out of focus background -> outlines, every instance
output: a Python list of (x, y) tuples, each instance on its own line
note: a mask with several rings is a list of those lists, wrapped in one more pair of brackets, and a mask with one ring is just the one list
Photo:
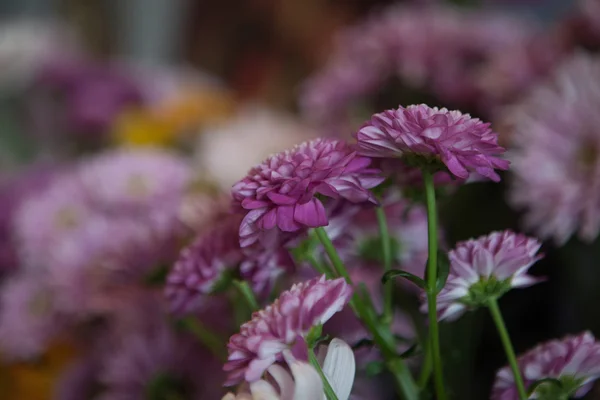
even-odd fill
[[(418, 102), (461, 110), (491, 123), (506, 147), (514, 145), (514, 110), (540, 85), (547, 84), (559, 66), (583, 53), (592, 57), (600, 48), (600, 1), (590, 0), (109, 0), (0, 0), (0, 300), (0, 398), (15, 400), (74, 399), (167, 399), (174, 382), (145, 375), (135, 358), (118, 357), (137, 346), (145, 365), (169, 365), (185, 376), (195, 369), (194, 362), (173, 360), (170, 344), (150, 361), (143, 356), (156, 346), (141, 339), (140, 327), (127, 324), (159, 309), (161, 294), (141, 300), (137, 289), (103, 291), (94, 286), (104, 279), (83, 277), (66, 271), (68, 265), (104, 259), (107, 249), (76, 241), (90, 232), (59, 241), (51, 217), (56, 214), (61, 226), (70, 227), (79, 220), (55, 204), (72, 200), (69, 183), (56, 185), (53, 177), (66, 171), (91, 169), (89, 184), (105, 202), (83, 212), (112, 221), (117, 190), (147, 190), (143, 184), (103, 190), (132, 169), (157, 181), (156, 193), (167, 186), (179, 196), (173, 209), (179, 219), (191, 227), (184, 241), (202, 229), (212, 210), (208, 205), (267, 155), (320, 135), (348, 138), (373, 112)], [(543, 249), (547, 257), (532, 269), (548, 281), (525, 291), (512, 291), (501, 302), (517, 352), (525, 351), (541, 341), (588, 329), (600, 335), (600, 246), (594, 236), (590, 239), (547, 240)], [(449, 381), (456, 399), (487, 399), (495, 371), (504, 364), (504, 356), (490, 319), (484, 312), (474, 312), (455, 323), (442, 324)], [(448, 244), (494, 230), (510, 228), (532, 233), (523, 222), (523, 210), (509, 201), (510, 171), (500, 184), (478, 182), (463, 186), (443, 201), (442, 218)], [(220, 398), (220, 381), (206, 373), (195, 398)], [(115, 339), (107, 320), (114, 319), (131, 335), (130, 341)], [(171, 266), (174, 255), (161, 253), (151, 260)], [(162, 385), (158, 397), (150, 397), (145, 384)], [(44, 273), (33, 279), (29, 270), (44, 267)], [(126, 160), (131, 152), (143, 153), (140, 159)], [(586, 398), (600, 400), (600, 387)], [(182, 372), (173, 366), (187, 363), (190, 367)], [(131, 282), (128, 270), (118, 282)], [(134, 249), (129, 236), (121, 242)], [(119, 263), (111, 259), (109, 270)]]

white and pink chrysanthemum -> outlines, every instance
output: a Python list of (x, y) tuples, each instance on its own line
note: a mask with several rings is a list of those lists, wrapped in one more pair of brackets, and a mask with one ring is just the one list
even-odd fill
[(382, 158), (400, 158), (412, 165), (419, 166), (431, 165), (438, 170), (445, 168), (454, 176), (463, 180), (469, 178), (470, 174), (475, 172), (494, 181), (499, 181), (500, 177), (495, 170), (507, 170), (509, 162), (499, 157), (504, 153), (504, 149), (498, 145), (498, 135), (490, 129), (489, 124), (457, 111), (449, 111), (444, 108), (440, 109), (421, 104), (386, 111), (376, 114), (357, 131), (357, 137), (359, 153), (366, 156)]
[[(531, 397), (542, 400), (550, 400), (583, 397), (591, 388), (592, 382), (600, 377), (600, 346), (591, 333), (585, 332), (579, 335), (566, 337), (560, 340), (552, 340), (538, 346), (519, 357), (517, 361), (527, 388), (537, 381), (549, 378), (557, 380), (561, 383), (549, 381), (539, 385)], [(519, 399), (512, 372), (508, 366), (498, 371), (491, 396), (492, 400), (515, 400)]]
[[(493, 232), (485, 236), (458, 243), (456, 247), (449, 252), (450, 270), (446, 284), (437, 297), (437, 303), (439, 319), (456, 319), (467, 310), (475, 307), (484, 306), (489, 299), (497, 299), (512, 288), (518, 288), (527, 287), (539, 282), (540, 279), (527, 274), (530, 267), (543, 256), (536, 254), (542, 245), (535, 239), (508, 231), (502, 232)], [(424, 303), (422, 308), (425, 312), (428, 306)]]
[(284, 350), (293, 348), (301, 353), (303, 344), (306, 352), (304, 338), (313, 327), (323, 324), (346, 305), (352, 294), (352, 289), (343, 279), (327, 280), (324, 276), (292, 286), (290, 290), (283, 292), (273, 304), (264, 309), (253, 314), (252, 320), (242, 325), (239, 333), (231, 337), (228, 345), (229, 357), (223, 369), (230, 373), (226, 385), (231, 385), (244, 381), (253, 382), (259, 380), (265, 371), (276, 362), (283, 360), (282, 355)]
[(22, 360), (38, 356), (45, 350), (47, 344), (60, 329), (61, 325), (59, 317), (54, 307), (52, 293), (43, 274), (26, 272), (12, 277), (4, 282), (0, 290), (0, 352), (3, 358), (8, 359)]
[(558, 69), (552, 82), (537, 88), (517, 110), (513, 131), (514, 147), (511, 156), (513, 177), (510, 200), (515, 206), (526, 210), (524, 221), (526, 226), (536, 231), (542, 238), (553, 238), (558, 244), (563, 244), (575, 233), (583, 240), (590, 242), (596, 238), (600, 230), (600, 135), (598, 128), (600, 121), (597, 111), (600, 103), (600, 59), (582, 54), (578, 54)]
[(192, 310), (201, 300), (203, 296), (212, 292), (218, 285), (227, 273), (237, 269), (244, 258), (240, 248), (237, 234), (239, 226), (240, 218), (236, 215), (230, 215), (222, 223), (207, 231), (188, 247), (182, 250), (178, 259), (167, 277), (165, 293), (173, 312), (187, 312)]
[(274, 155), (249, 171), (248, 176), (233, 186), (232, 195), (237, 206), (247, 212), (240, 226), (240, 242), (242, 247), (251, 246), (265, 236), (274, 232), (296, 232), (305, 228), (320, 227), (328, 225), (328, 219), (325, 207), (317, 195), (333, 198), (342, 198), (354, 203), (375, 202), (374, 196), (368, 191), (383, 181), (377, 170), (368, 167), (371, 161), (368, 157), (358, 156), (350, 146), (341, 141), (322, 138), (303, 143), (285, 152)]
[[(249, 384), (248, 390), (242, 390), (236, 394), (229, 393), (221, 400), (321, 400), (326, 398), (321, 377), (315, 368), (308, 363), (295, 359), (288, 349), (283, 354), (289, 368), (289, 372), (282, 366), (275, 364), (270, 366), (266, 371), (277, 385), (274, 385), (264, 378)], [(321, 354), (325, 354), (322, 363), (322, 369), (338, 399), (345, 400), (349, 398), (353, 385), (355, 373), (355, 363), (352, 349), (340, 339), (334, 339)]]

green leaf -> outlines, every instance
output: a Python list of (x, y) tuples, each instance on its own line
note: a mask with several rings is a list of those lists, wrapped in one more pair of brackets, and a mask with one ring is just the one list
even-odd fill
[(365, 368), (366, 375), (369, 377), (373, 377), (378, 375), (382, 373), (385, 369), (385, 364), (381, 361), (373, 361), (369, 363), (368, 363)]
[(421, 288), (425, 290), (427, 289), (427, 285), (425, 281), (417, 276), (406, 271), (398, 270), (390, 270), (383, 275), (382, 279), (382, 283), (385, 284), (391, 279), (399, 277), (406, 279), (415, 284)]
[(411, 346), (411, 347), (401, 354), (400, 355), (399, 357), (403, 359), (409, 358), (417, 355), (421, 353), (418, 343), (416, 343)]
[(530, 396), (535, 392), (538, 387), (544, 384), (549, 383), (556, 386), (560, 389), (562, 389), (563, 385), (561, 381), (555, 378), (543, 378), (545, 379), (541, 379), (534, 382), (530, 385), (529, 386), (527, 390), (528, 395)]
[(309, 348), (314, 348), (319, 341), (322, 335), (322, 330), (323, 326), (324, 325), (320, 324), (319, 325), (313, 326), (306, 337), (306, 341)]
[(436, 293), (439, 293), (444, 287), (447, 281), (449, 273), (450, 265), (449, 259), (446, 253), (442, 251), (438, 251), (438, 269), (437, 274)]

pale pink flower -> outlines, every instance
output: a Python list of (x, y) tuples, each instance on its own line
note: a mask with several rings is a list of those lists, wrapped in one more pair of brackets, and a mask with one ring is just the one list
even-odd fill
[[(458, 243), (455, 248), (449, 252), (450, 270), (446, 284), (437, 297), (437, 302), (439, 319), (456, 319), (467, 310), (482, 306), (491, 298), (498, 298), (511, 289), (530, 286), (542, 280), (527, 274), (530, 267), (543, 256), (537, 253), (541, 246), (540, 242), (535, 239), (508, 231), (502, 232), (493, 232), (488, 235)], [(427, 311), (426, 301), (422, 307), (422, 311)]]
[(551, 82), (536, 88), (524, 102), (513, 112), (514, 130), (513, 134), (514, 148), (511, 154), (513, 176), (510, 199), (515, 207), (525, 209), (524, 224), (543, 238), (552, 238), (559, 244), (564, 244), (574, 234), (584, 241), (591, 242), (597, 237), (600, 229), (600, 134), (598, 128), (600, 121), (597, 110), (600, 105), (600, 60), (586, 54), (578, 54), (563, 64), (556, 72)]
[(273, 364), (278, 361), (282, 361), (282, 352), (287, 349), (293, 349), (300, 352), (306, 350), (304, 338), (314, 326), (323, 324), (344, 307), (350, 299), (352, 292), (351, 288), (343, 279), (327, 280), (323, 276), (293, 286), (290, 290), (283, 292), (273, 304), (264, 309), (253, 314), (252, 320), (242, 325), (239, 333), (231, 337), (228, 345), (229, 357), (223, 369), (230, 373), (226, 385), (233, 385), (244, 380), (251, 382), (259, 380), (264, 372)]
[(505, 150), (497, 144), (498, 135), (490, 129), (490, 125), (459, 111), (449, 111), (444, 108), (431, 107), (421, 104), (389, 110), (376, 114), (357, 131), (357, 138), (359, 153), (366, 156), (382, 158), (400, 158), (414, 166), (424, 167), (432, 164), (438, 170), (445, 168), (453, 175), (460, 179), (466, 179), (474, 172), (495, 181), (501, 180), (495, 169), (507, 170), (509, 162), (500, 158)]
[(235, 205), (246, 212), (240, 228), (240, 242), (242, 247), (248, 247), (260, 240), (264, 241), (267, 235), (276, 235), (280, 232), (297, 232), (306, 228), (320, 227), (328, 225), (328, 218), (324, 205), (317, 195), (336, 199), (342, 198), (354, 203), (375, 202), (375, 197), (368, 191), (383, 181), (377, 170), (368, 168), (371, 161), (368, 157), (358, 156), (352, 148), (342, 141), (320, 138), (299, 145), (290, 150), (272, 156), (259, 165), (251, 169), (245, 178), (233, 186), (232, 193)]
[[(556, 379), (561, 382), (561, 386), (549, 382), (538, 386), (531, 398), (549, 400), (567, 398), (576, 398), (583, 397), (591, 388), (592, 382), (600, 377), (600, 345), (589, 331), (578, 335), (568, 336), (560, 340), (552, 340), (538, 346), (519, 357), (517, 361), (526, 387), (537, 381), (548, 378)], [(492, 394), (492, 400), (518, 400), (518, 395), (511, 369), (507, 366), (498, 371)]]

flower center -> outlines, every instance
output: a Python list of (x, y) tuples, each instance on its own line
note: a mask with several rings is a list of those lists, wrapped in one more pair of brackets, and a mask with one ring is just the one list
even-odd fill
[(581, 167), (586, 171), (588, 171), (594, 167), (597, 163), (599, 159), (600, 155), (600, 149), (597, 142), (593, 140), (589, 139), (582, 144), (577, 153), (577, 159)]
[(466, 296), (459, 300), (470, 307), (476, 308), (481, 306), (485, 306), (489, 300), (498, 298), (510, 290), (511, 286), (510, 279), (502, 281), (498, 280), (493, 276), (487, 279), (483, 278), (478, 282), (474, 284), (469, 288), (469, 294)]
[(129, 177), (127, 184), (127, 193), (134, 196), (141, 197), (147, 196), (150, 190), (148, 178), (142, 174), (136, 174)]
[(51, 297), (49, 292), (43, 290), (36, 293), (31, 299), (28, 304), (28, 310), (32, 315), (37, 316), (41, 316), (47, 314), (51, 311)]
[(67, 207), (58, 211), (55, 216), (54, 221), (55, 219), (55, 224), (57, 228), (68, 229), (74, 228), (78, 225), (79, 221), (78, 215), (76, 211), (72, 208)]

